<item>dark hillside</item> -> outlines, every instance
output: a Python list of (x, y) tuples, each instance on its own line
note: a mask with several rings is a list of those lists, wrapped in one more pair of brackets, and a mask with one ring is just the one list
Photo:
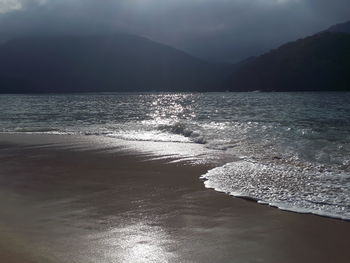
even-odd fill
[(211, 64), (191, 56), (183, 52), (165, 45), (160, 44), (144, 38), (130, 35), (118, 34), (111, 36), (63, 37), (36, 37), (13, 40), (0, 46), (0, 93), (63, 92), (87, 92), (110, 91), (201, 91), (220, 89), (219, 84), (227, 70), (227, 66)]
[(279, 48), (259, 57), (252, 61), (243, 65), (232, 74), (226, 83), (231, 91), (253, 91), (257, 90), (266, 91), (341, 91), (350, 90), (350, 34), (344, 33), (335, 33), (326, 32), (292, 42), (284, 45)]

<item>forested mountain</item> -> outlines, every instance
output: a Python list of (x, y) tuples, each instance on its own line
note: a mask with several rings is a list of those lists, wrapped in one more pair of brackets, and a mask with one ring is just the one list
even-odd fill
[(350, 90), (350, 33), (350, 22), (334, 26), (318, 34), (286, 44), (261, 56), (250, 58), (234, 65), (209, 63), (174, 48), (141, 37), (124, 34), (117, 34), (106, 36), (79, 36), (31, 37), (16, 39), (0, 45), (0, 93), (87, 92), (123, 91), (127, 92), (136, 91), (286, 91), (337, 91)]
[(337, 32), (350, 33), (350, 21), (347, 22), (335, 25), (329, 28), (327, 31), (332, 32)]
[(259, 57), (239, 67), (229, 78), (226, 83), (231, 91), (254, 91), (256, 90), (265, 91), (331, 91), (350, 90), (350, 34), (344, 33), (323, 32), (315, 35), (286, 44)]
[(215, 90), (219, 88), (218, 84), (228, 72), (228, 66), (213, 64), (203, 61), (171, 47), (137, 36), (122, 34), (117, 34), (110, 36), (32, 37), (12, 40), (0, 46), (0, 93), (69, 92), (129, 91), (196, 91)]

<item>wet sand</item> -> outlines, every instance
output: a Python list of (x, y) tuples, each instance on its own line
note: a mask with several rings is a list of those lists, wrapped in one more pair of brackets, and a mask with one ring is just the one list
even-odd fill
[(128, 151), (106, 143), (96, 147), (100, 143), (89, 139), (70, 136), (14, 135), (2, 134), (0, 141), (0, 262), (86, 263), (93, 262), (235, 262), (349, 262), (350, 222), (315, 216), (282, 211), (250, 201), (234, 198), (207, 188), (198, 177), (212, 167), (208, 165), (192, 165), (185, 162), (169, 163), (170, 159), (151, 160), (155, 156)]

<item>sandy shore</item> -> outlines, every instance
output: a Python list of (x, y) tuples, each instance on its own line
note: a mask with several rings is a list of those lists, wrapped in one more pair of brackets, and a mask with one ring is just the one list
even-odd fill
[(166, 160), (150, 160), (150, 156), (120, 149), (113, 151), (107, 144), (100, 148), (93, 147), (84, 139), (77, 137), (30, 135), (3, 135), (0, 140), (0, 262), (86, 263), (93, 262), (228, 262), (285, 262), (349, 262), (350, 222), (315, 216), (286, 212), (249, 201), (235, 198), (205, 188), (199, 177), (211, 167), (205, 165), (191, 165), (184, 163), (170, 163)]

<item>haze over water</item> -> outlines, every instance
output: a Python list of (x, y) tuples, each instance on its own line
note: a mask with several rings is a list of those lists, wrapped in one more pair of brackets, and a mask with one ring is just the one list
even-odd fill
[[(300, 212), (307, 212), (350, 220), (350, 93), (212, 93), (208, 94), (190, 93), (111, 93), (105, 94), (48, 95), (0, 95), (0, 128), (2, 132), (92, 135), (115, 138), (131, 144), (142, 141), (154, 144), (170, 142), (174, 145), (181, 145), (185, 151), (195, 144), (202, 148), (201, 157), (211, 162), (215, 159), (218, 167), (202, 176), (207, 187), (233, 195), (247, 197), (285, 209)], [(173, 154), (171, 146), (163, 154)], [(189, 149), (187, 155), (193, 154)]]

